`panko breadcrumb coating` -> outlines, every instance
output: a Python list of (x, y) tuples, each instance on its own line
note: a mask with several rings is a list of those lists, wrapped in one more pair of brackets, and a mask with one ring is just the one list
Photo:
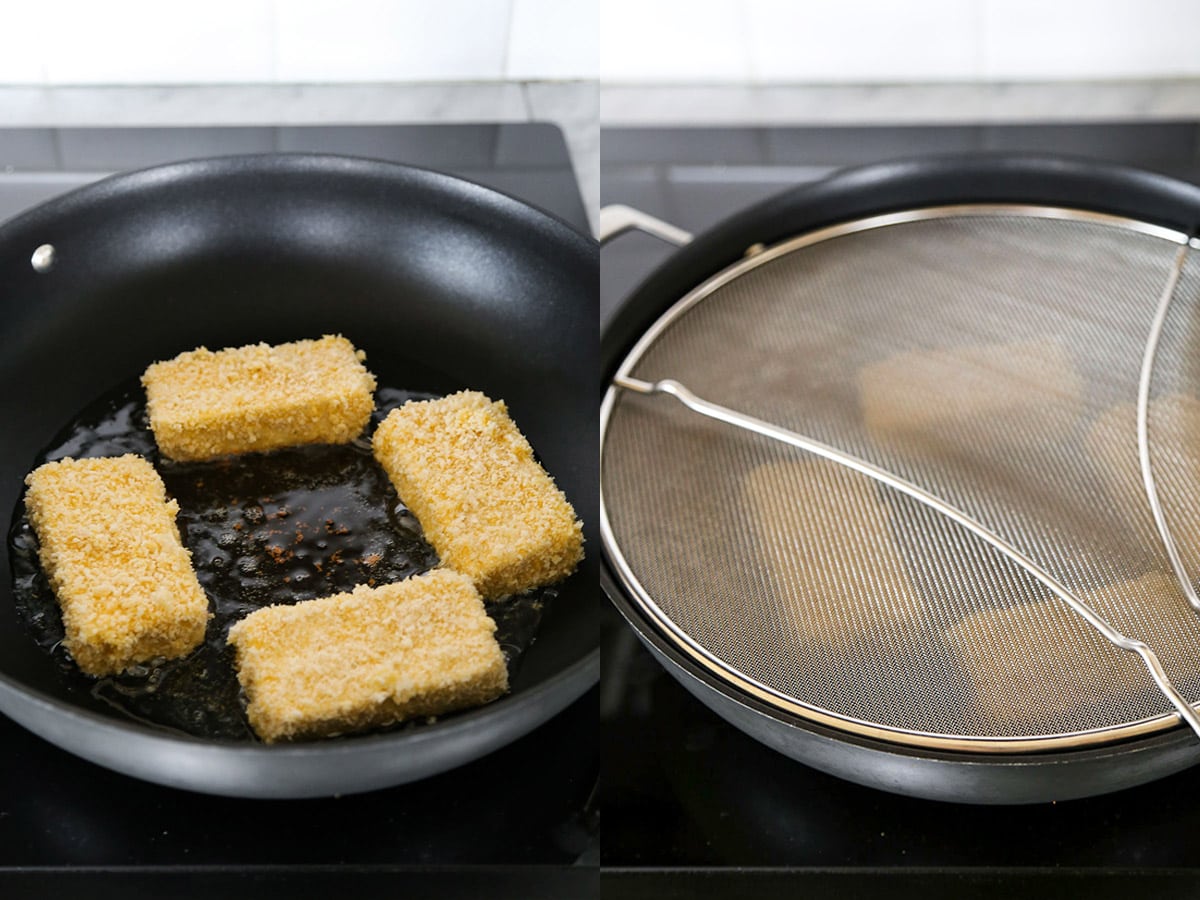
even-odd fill
[(263, 343), (213, 352), (203, 347), (149, 366), (143, 375), (151, 426), (161, 453), (174, 460), (205, 460), (227, 455), (316, 443), (348, 443), (362, 432), (372, 414), (375, 379), (362, 363), (366, 356), (343, 337), (327, 335), (318, 340), (305, 340), (273, 346)]
[(922, 599), (912, 583), (900, 549), (892, 535), (889, 513), (877, 487), (866, 478), (823, 459), (808, 458), (767, 463), (750, 471), (743, 485), (759, 566), (777, 595), (777, 605), (794, 631), (808, 644), (823, 646), (860, 645), (883, 631), (918, 628), (923, 609)]
[(64, 643), (83, 672), (96, 676), (114, 674), (142, 661), (183, 656), (202, 642), (209, 614), (208, 603), (176, 528), (177, 502), (167, 500), (164, 484), (150, 462), (131, 454), (115, 458), (69, 459), (42, 465), (27, 476), (26, 510), (39, 542), (39, 557), (61, 608), (66, 634)]
[[(1193, 572), (1200, 563), (1200, 522), (1194, 516), (1177, 513), (1191, 506), (1200, 477), (1200, 399), (1183, 393), (1167, 393), (1150, 400), (1148, 411), (1148, 437), (1155, 466), (1156, 480), (1171, 532), (1186, 569)], [(1138, 448), (1136, 403), (1128, 403), (1109, 408), (1095, 419), (1087, 433), (1084, 446), (1097, 474), (1107, 490), (1114, 510), (1124, 518), (1136, 532), (1143, 534), (1156, 530), (1146, 494)]]
[[(977, 703), (994, 719), (1027, 727), (1030, 721), (1045, 720), (1057, 721), (1090, 698), (1121, 696), (1153, 685), (1138, 658), (1113, 647), (1057, 597), (1003, 608), (987, 608), (973, 613), (946, 630), (945, 637), (972, 682)], [(1171, 576), (1153, 572), (1145, 576), (1091, 590), (1078, 591), (1078, 598), (1103, 614), (1105, 605), (1120, 597), (1135, 597), (1155, 610), (1155, 618), (1168, 622), (1194, 615)]]
[(572, 572), (583, 556), (582, 526), (569, 502), (534, 457), (530, 445), (508, 415), (504, 402), (493, 402), (480, 392), (464, 391), (438, 400), (410, 402), (390, 413), (373, 435), (373, 451), (407, 507), (413, 512), (444, 566), (470, 576), (483, 596), (490, 599), (521, 592), (559, 580)]
[(487, 703), (507, 691), (507, 667), (481, 599), (468, 577), (441, 568), (400, 582), (373, 588), (361, 585), (350, 592), (295, 604), (262, 608), (231, 627), (228, 640), (235, 646), (239, 679), (248, 699), (248, 718), (256, 733), (267, 742), (346, 733), (384, 725), (412, 717), (434, 715)]
[(1042, 444), (1063, 438), (1075, 424), (1084, 384), (1070, 353), (1058, 340), (1042, 340), (906, 352), (863, 367), (859, 373), (859, 397), (864, 422), (872, 438), (883, 440), (897, 436), (930, 436), (939, 441), (946, 440), (948, 429), (974, 428), (1007, 445), (1031, 440)]

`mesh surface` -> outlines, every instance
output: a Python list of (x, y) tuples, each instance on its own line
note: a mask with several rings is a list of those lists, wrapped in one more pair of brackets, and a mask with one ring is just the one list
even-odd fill
[[(1142, 491), (1137, 458), (1135, 403), (1143, 346), (1179, 245), (1111, 224), (992, 213), (917, 221), (854, 233), (804, 246), (747, 269), (672, 321), (628, 373), (646, 381), (675, 377), (700, 397), (833, 444), (903, 476), (966, 511), (1040, 563), (1124, 633), (1150, 643), (1184, 696), (1200, 700), (1200, 621), (1175, 583)], [(1038, 582), (960, 526), (862, 475), (690, 412), (672, 398), (620, 392), (607, 422), (601, 485), (615, 548), (648, 597), (707, 665), (758, 686), (783, 706), (894, 731), (899, 739), (928, 743), (931, 735), (959, 741), (1060, 737), (1065, 744), (1111, 739), (1124, 727), (1171, 712), (1136, 656), (1114, 648)], [(1174, 297), (1151, 387), (1150, 440), (1162, 501), (1190, 573), (1200, 576), (1200, 398), (1200, 311), (1200, 253), (1193, 252)]]

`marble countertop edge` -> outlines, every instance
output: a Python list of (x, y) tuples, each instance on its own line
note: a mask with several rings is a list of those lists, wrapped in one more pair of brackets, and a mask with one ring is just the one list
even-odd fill
[(896, 85), (612, 84), (600, 84), (600, 119), (602, 127), (731, 126), (869, 125), (1168, 120), (1200, 117), (1200, 79), (994, 83), (937, 83)]

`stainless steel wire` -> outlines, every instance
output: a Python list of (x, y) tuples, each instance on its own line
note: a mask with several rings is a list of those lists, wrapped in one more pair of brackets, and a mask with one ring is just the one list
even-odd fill
[[(1187, 523), (1199, 520), (1200, 453), (1200, 369), (1185, 350), (1200, 290), (1200, 271), (1177, 255), (1188, 236), (1132, 220), (1043, 207), (975, 206), (910, 211), (854, 222), (770, 246), (697, 287), (655, 322), (622, 363), (602, 409), (602, 537), (617, 576), (648, 618), (698, 664), (786, 712), (857, 732), (924, 746), (999, 752), (1091, 745), (1196, 721), (1188, 701), (1200, 697), (1200, 630), (1146, 501), (1138, 436), (1144, 428), (1165, 522), (1183, 536), (1182, 567), (1197, 572), (1200, 556)], [(745, 416), (778, 433), (736, 431), (629, 390), (674, 379), (727, 417)], [(779, 442), (783, 436), (842, 454), (838, 463), (805, 463)], [(1168, 306), (1157, 369), (1145, 367), (1157, 299)], [(1139, 387), (1149, 377), (1158, 387), (1139, 425)]]
[(643, 394), (663, 394), (671, 396), (696, 413), (806, 451), (861, 473), (914, 499), (962, 526), (998, 550), (1026, 570), (1066, 603), (1115, 647), (1135, 653), (1142, 659), (1157, 686), (1176, 709), (1182, 719), (1200, 736), (1200, 717), (1172, 683), (1152, 649), (1142, 642), (1123, 635), (1037, 563), (1001, 537), (965, 513), (916, 485), (867, 462), (821, 442), (701, 399), (677, 381), (671, 379), (649, 382), (618, 376), (613, 382), (617, 387)]
[(1200, 599), (1187, 572), (1160, 501), (1152, 464), (1149, 439), (1149, 415), (1150, 391), (1156, 357), (1163, 327), (1188, 255), (1189, 245), (1184, 243), (1177, 253), (1167, 282), (1160, 297), (1146, 345), (1139, 379), (1137, 405), (1137, 431), (1139, 463), (1148, 502), (1173, 572), (1190, 605), (1200, 613)]

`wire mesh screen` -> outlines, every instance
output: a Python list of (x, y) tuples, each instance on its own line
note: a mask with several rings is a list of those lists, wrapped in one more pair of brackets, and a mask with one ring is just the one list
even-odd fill
[[(1136, 388), (1146, 337), (1179, 244), (1114, 223), (994, 212), (933, 217), (838, 236), (755, 261), (674, 319), (643, 352), (628, 374), (649, 381), (674, 377), (703, 398), (837, 446), (910, 480), (970, 514), (1038, 562), (1125, 634), (1149, 642), (1186, 698), (1200, 700), (1200, 622), (1175, 582), (1143, 493), (1136, 442)], [(615, 555), (696, 656), (717, 670), (748, 682), (786, 708), (886, 730), (898, 739), (999, 749), (1016, 738), (1047, 739), (1046, 746), (1106, 740), (1172, 711), (1136, 657), (1117, 649), (1027, 573), (960, 526), (864, 476), (761, 437), (700, 417), (669, 398), (620, 393), (611, 409), (603, 448), (602, 487)], [(1200, 264), (1189, 259), (1164, 330), (1151, 395), (1150, 442), (1163, 505), (1190, 573), (1200, 576), (1200, 354)]]

